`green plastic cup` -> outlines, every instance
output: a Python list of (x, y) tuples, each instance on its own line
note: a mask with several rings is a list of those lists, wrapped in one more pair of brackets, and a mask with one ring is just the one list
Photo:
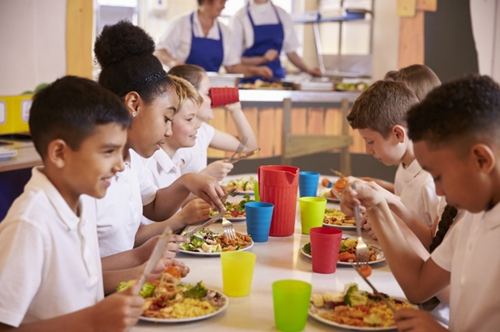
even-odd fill
[(256, 256), (254, 253), (243, 251), (231, 251), (221, 253), (221, 259), (223, 283), (223, 291), (227, 296), (236, 297), (240, 297), (248, 295), (250, 292), (252, 282)]
[(312, 287), (310, 283), (297, 280), (282, 280), (272, 283), (275, 322), (276, 328), (281, 331), (288, 332), (295, 332), (302, 331), (305, 327), (307, 320)]
[(310, 228), (321, 227), (323, 224), (324, 216), (327, 202), (326, 198), (318, 197), (300, 197), (299, 200), (300, 209), (301, 221), (302, 234), (310, 234)]
[(254, 199), (256, 202), (260, 202), (259, 189), (259, 185), (257, 181), (256, 181), (252, 184), (254, 184)]

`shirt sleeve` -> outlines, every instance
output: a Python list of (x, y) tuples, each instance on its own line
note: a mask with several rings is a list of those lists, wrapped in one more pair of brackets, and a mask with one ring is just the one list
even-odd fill
[(291, 17), (288, 13), (281, 8), (276, 7), (279, 13), (281, 21), (283, 25), (284, 33), (284, 39), (282, 49), (283, 53), (289, 53), (297, 51), (301, 45), (299, 41), (296, 33), (294, 27)]
[(232, 36), (232, 40), (231, 45), (233, 53), (239, 55), (240, 59), (244, 52), (245, 38), (243, 23), (241, 20), (241, 16), (237, 13), (231, 18), (230, 27)]
[(141, 193), (141, 197), (143, 206), (150, 204), (156, 197), (156, 193), (158, 189), (154, 184), (152, 179), (152, 175), (148, 169), (144, 165), (141, 157), (131, 150), (131, 158), (135, 158), (132, 163), (136, 169), (139, 181)]
[(464, 223), (459, 223), (451, 228), (447, 233), (440, 245), (431, 253), (431, 257), (435, 263), (443, 269), (447, 271), (451, 272), (454, 249), (457, 244), (459, 238), (460, 226)]
[(157, 44), (156, 49), (164, 49), (168, 51), (174, 58), (178, 58), (178, 55), (176, 51), (180, 47), (182, 35), (182, 27), (181, 23), (182, 17), (173, 20), (167, 27), (165, 31), (161, 36)]
[(221, 29), (223, 39), (224, 57), (222, 65), (227, 66), (237, 65), (237, 64), (241, 63), (241, 56), (239, 52), (234, 50), (235, 44), (233, 37), (231, 29), (227, 26), (219, 22), (219, 26)]

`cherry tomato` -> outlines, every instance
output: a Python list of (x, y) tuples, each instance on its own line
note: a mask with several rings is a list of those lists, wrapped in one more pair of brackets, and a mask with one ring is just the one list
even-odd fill
[(366, 265), (362, 265), (359, 269), (362, 274), (366, 277), (369, 277), (372, 273), (372, 269), (370, 265), (368, 265), (364, 264)]

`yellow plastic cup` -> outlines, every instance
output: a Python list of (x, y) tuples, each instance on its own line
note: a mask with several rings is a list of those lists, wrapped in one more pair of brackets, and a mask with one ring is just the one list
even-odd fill
[(301, 220), (302, 234), (310, 234), (310, 229), (316, 227), (322, 227), (323, 223), (327, 200), (321, 197), (300, 197), (299, 200)]
[(241, 297), (246, 296), (250, 293), (256, 257), (254, 253), (243, 251), (231, 251), (221, 253), (221, 259), (223, 283), (223, 291), (227, 296), (236, 297)]

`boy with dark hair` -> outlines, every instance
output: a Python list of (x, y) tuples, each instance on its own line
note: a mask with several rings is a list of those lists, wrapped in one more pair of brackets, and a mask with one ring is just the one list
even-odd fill
[[(358, 204), (365, 206), (389, 265), (410, 302), (421, 302), (435, 295), (448, 285), (451, 286), (450, 331), (496, 331), (500, 325), (500, 299), (495, 293), (500, 275), (500, 266), (493, 257), (500, 249), (500, 165), (500, 86), (487, 76), (470, 75), (444, 84), (431, 92), (422, 103), (412, 108), (408, 115), (409, 134), (414, 143), (415, 155), (422, 167), (432, 175), (438, 194), (446, 196), (448, 204), (468, 211), (460, 222), (455, 225), (427, 260), (420, 259), (409, 246), (401, 245), (405, 240), (383, 197), (365, 183), (357, 183), (355, 192), (351, 187), (344, 191), (343, 208), (347, 210)], [(399, 310), (395, 317), (399, 331), (439, 331), (444, 329), (425, 312), (416, 310)]]
[(406, 122), (406, 114), (411, 107), (418, 103), (418, 99), (412, 91), (402, 82), (388, 81), (377, 81), (359, 96), (347, 118), (352, 128), (357, 129), (361, 137), (365, 140), (366, 152), (373, 155), (377, 160), (389, 166), (399, 165), (395, 178), (394, 187), (394, 194), (384, 190), (384, 195), (392, 211), (401, 218), (412, 232), (417, 236), (427, 249), (433, 238), (438, 220), (437, 216), (440, 199), (435, 193), (435, 189), (430, 175), (421, 168), (414, 155), (412, 142), (408, 136)]
[[(130, 290), (115, 294), (103, 299), (107, 279), (103, 280), (96, 228), (96, 217), (93, 205), (87, 195), (98, 198), (103, 197), (113, 176), (123, 169), (123, 149), (131, 119), (120, 98), (88, 79), (67, 76), (56, 81), (35, 96), (31, 109), (29, 123), (34, 144), (43, 161), (44, 166), (34, 168), (31, 179), (27, 184), (22, 195), (13, 203), (6, 217), (0, 225), (0, 332), (19, 327), (18, 331), (125, 331), (137, 322), (143, 301), (140, 297), (132, 295)], [(116, 280), (111, 280), (112, 284), (116, 286)]]

